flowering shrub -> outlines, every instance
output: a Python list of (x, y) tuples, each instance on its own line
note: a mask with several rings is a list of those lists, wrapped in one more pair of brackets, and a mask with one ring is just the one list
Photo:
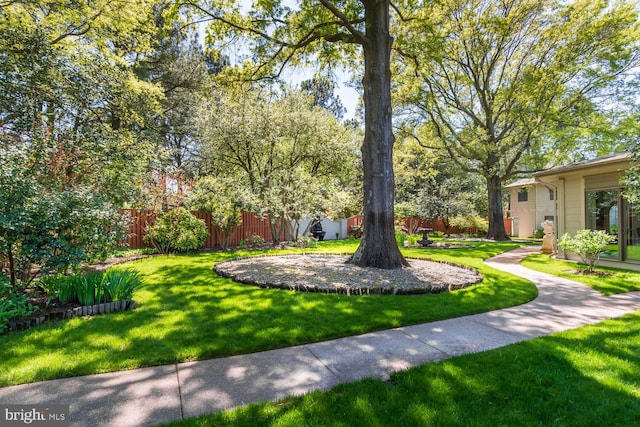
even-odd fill
[(155, 224), (148, 228), (144, 241), (153, 245), (160, 253), (185, 252), (194, 251), (200, 248), (205, 242), (209, 234), (207, 227), (205, 222), (197, 218), (184, 208), (180, 207), (166, 212), (156, 220)]
[(574, 252), (579, 255), (582, 260), (588, 267), (588, 272), (593, 273), (595, 267), (600, 259), (600, 255), (615, 238), (615, 237), (608, 234), (603, 230), (591, 230), (587, 229), (578, 231), (573, 238), (567, 232), (558, 240), (558, 245), (564, 249)]

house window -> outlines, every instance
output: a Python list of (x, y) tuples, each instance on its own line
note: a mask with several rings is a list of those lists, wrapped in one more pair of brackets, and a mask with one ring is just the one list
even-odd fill
[(528, 190), (526, 189), (521, 189), (518, 193), (518, 202), (527, 202), (528, 200)]
[(640, 207), (632, 205), (627, 206), (626, 222), (627, 228), (625, 235), (625, 249), (626, 253), (625, 259), (636, 261), (640, 261)]
[(549, 216), (550, 215), (545, 215), (544, 218), (545, 221), (550, 221), (554, 222), (555, 221), (555, 217), (553, 215)]
[(550, 189), (549, 192), (549, 200), (553, 201), (554, 199), (555, 194), (553, 190)]
[(586, 228), (593, 230), (604, 230), (609, 234), (615, 237), (616, 241), (612, 242), (602, 256), (608, 258), (619, 259), (619, 247), (618, 243), (619, 223), (619, 194), (618, 190), (605, 190), (601, 191), (586, 191)]

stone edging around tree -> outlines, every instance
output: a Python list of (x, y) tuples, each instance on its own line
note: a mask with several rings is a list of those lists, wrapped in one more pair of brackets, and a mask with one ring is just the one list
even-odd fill
[(427, 259), (408, 258), (414, 268), (387, 270), (354, 266), (345, 262), (349, 255), (321, 254), (311, 252), (307, 253), (279, 255), (264, 255), (236, 258), (216, 263), (213, 269), (217, 274), (240, 283), (266, 288), (275, 288), (306, 292), (333, 293), (352, 295), (381, 294), (408, 295), (413, 294), (438, 293), (457, 290), (480, 282), (483, 278), (482, 274), (474, 268), (445, 261), (438, 261)]

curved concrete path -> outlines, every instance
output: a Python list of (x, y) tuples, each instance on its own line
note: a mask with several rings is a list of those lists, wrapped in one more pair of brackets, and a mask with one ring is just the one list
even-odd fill
[(487, 265), (532, 280), (539, 289), (539, 296), (527, 304), (491, 312), (294, 347), (238, 356), (65, 379), (0, 388), (0, 404), (69, 404), (72, 426), (145, 426), (232, 408), (258, 401), (268, 401), (330, 387), (366, 377), (387, 378), (392, 372), (462, 354), (483, 351), (622, 315), (640, 309), (640, 291), (607, 298), (581, 284), (524, 268), (518, 262), (525, 256), (539, 251), (539, 247), (523, 247), (488, 260)]

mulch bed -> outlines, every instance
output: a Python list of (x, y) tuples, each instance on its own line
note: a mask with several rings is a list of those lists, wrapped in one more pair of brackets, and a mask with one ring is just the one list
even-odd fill
[(116, 257), (107, 259), (103, 262), (99, 263), (90, 264), (86, 266), (87, 271), (105, 271), (110, 267), (114, 265), (126, 262), (145, 258), (158, 255), (159, 254), (140, 254), (138, 255), (134, 255), (123, 257)]
[(350, 295), (383, 294), (411, 294), (434, 293), (457, 290), (477, 283), (482, 280), (482, 275), (475, 269), (464, 266), (424, 259), (409, 259), (409, 267), (398, 269), (383, 269), (360, 267), (347, 263), (348, 256), (309, 253), (311, 254), (269, 255), (234, 259), (217, 263), (214, 268), (217, 274), (230, 278), (237, 282), (267, 288), (276, 288), (307, 292), (336, 293)]

